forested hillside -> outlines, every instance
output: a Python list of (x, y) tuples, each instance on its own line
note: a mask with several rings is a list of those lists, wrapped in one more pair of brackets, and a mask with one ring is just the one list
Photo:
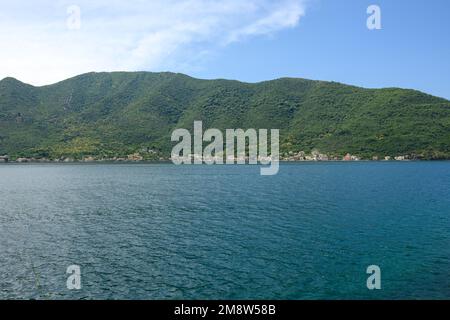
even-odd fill
[(349, 153), (368, 158), (379, 156), (408, 154), (426, 158), (450, 158), (450, 101), (416, 91), (395, 88), (381, 89), (365, 89), (337, 83), (286, 78), (253, 84), (227, 80), (198, 80), (182, 74), (138, 72), (134, 73), (117, 73), (84, 74), (50, 86), (34, 87), (8, 77), (0, 82), (0, 155), (8, 154), (12, 157), (57, 158), (68, 157), (79, 159), (88, 156), (99, 158), (109, 158), (125, 156), (137, 152), (144, 153), (144, 158), (160, 155), (168, 156), (173, 145), (170, 140), (171, 132), (176, 128), (186, 128), (192, 130), (193, 120), (202, 120), (205, 128), (275, 128), (280, 129), (282, 152), (310, 152), (314, 149), (333, 156), (341, 156)]

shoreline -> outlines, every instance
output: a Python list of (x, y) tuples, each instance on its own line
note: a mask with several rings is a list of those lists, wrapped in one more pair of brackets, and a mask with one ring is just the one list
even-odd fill
[[(123, 165), (156, 164), (174, 164), (171, 160), (145, 160), (141, 161), (36, 161), (18, 162), (14, 161), (4, 162), (0, 162), (0, 166), (3, 165), (75, 165), (97, 165), (101, 164), (114, 165)], [(428, 160), (418, 159), (413, 160), (359, 160), (355, 161), (337, 160), (320, 161), (308, 160), (300, 161), (284, 160), (280, 160), (279, 163), (286, 164), (309, 164), (342, 163), (400, 163), (423, 162), (450, 162), (450, 159), (432, 159)], [(245, 163), (245, 165), (259, 165), (264, 166), (260, 163), (254, 164)], [(222, 164), (212, 164), (214, 165), (225, 166), (229, 164), (224, 163)], [(200, 165), (205, 165), (212, 166), (204, 163)], [(187, 165), (194, 165), (192, 164), (184, 164)], [(233, 164), (237, 166), (237, 163)]]

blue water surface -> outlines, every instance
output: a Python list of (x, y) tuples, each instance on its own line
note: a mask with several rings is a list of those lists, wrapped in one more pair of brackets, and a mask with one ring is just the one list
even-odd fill
[[(68, 164), (0, 165), (0, 298), (19, 299), (450, 299), (450, 162), (361, 162), (357, 163), (312, 163), (282, 164), (278, 176), (260, 176), (258, 166), (177, 166), (170, 164), (100, 164), (86, 165)], [(75, 264), (81, 267), (82, 290), (67, 290), (67, 266)], [(368, 291), (366, 270), (369, 265), (378, 265), (381, 269), (381, 290)]]

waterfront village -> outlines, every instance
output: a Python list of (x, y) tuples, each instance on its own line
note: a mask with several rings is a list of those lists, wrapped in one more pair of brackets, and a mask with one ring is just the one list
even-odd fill
[[(0, 163), (62, 163), (83, 162), (87, 163), (94, 162), (124, 162), (163, 161), (171, 161), (171, 157), (165, 157), (152, 150), (146, 152), (142, 151), (123, 157), (104, 158), (92, 156), (85, 156), (80, 159), (76, 159), (69, 157), (62, 157), (58, 159), (40, 158), (25, 158), (23, 157), (13, 158), (6, 155), (0, 156)], [(332, 156), (321, 153), (314, 149), (310, 154), (303, 151), (295, 152), (286, 152), (281, 154), (280, 161), (285, 162), (312, 162), (335, 161), (401, 161), (420, 160), (420, 157), (408, 155), (388, 156), (374, 156), (371, 158), (365, 158), (348, 153), (341, 156)], [(202, 158), (198, 156), (191, 155), (192, 159)], [(147, 157), (149, 152), (152, 156), (151, 158)], [(244, 159), (248, 162), (248, 156)], [(263, 160), (270, 160), (270, 156), (268, 159)], [(236, 160), (243, 160), (241, 159), (233, 159)], [(218, 160), (214, 158), (211, 160)]]

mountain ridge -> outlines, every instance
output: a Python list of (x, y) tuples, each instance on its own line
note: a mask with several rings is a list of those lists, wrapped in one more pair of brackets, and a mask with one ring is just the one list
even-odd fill
[(34, 85), (20, 80), (12, 76), (8, 76), (0, 80), (0, 84), (4, 81), (16, 82), (27, 86), (39, 89), (40, 88), (49, 87), (84, 76), (108, 74), (131, 74), (129, 75), (138, 74), (164, 74), (178, 76), (183, 76), (193, 80), (204, 81), (224, 81), (237, 82), (243, 84), (261, 84), (281, 80), (299, 80), (339, 84), (351, 87), (368, 90), (376, 90), (395, 89), (415, 91), (434, 97), (450, 101), (449, 99), (431, 94), (417, 89), (398, 87), (382, 87), (372, 88), (336, 81), (328, 80), (310, 79), (299, 77), (295, 77), (285, 76), (271, 79), (252, 82), (235, 79), (221, 78), (196, 78), (183, 73), (165, 71), (161, 72), (141, 71), (103, 71), (97, 72), (93, 71), (73, 76), (53, 83), (42, 85)]
[(0, 80), (0, 155), (7, 154), (16, 157), (55, 158), (68, 157), (79, 159), (89, 156), (100, 158), (122, 157), (145, 149), (158, 150), (151, 155), (168, 156), (171, 149), (170, 134), (176, 128), (192, 129), (193, 120), (203, 120), (204, 127), (229, 128), (279, 128), (281, 136), (281, 149), (283, 153), (303, 151), (309, 152), (316, 149), (333, 156), (341, 156), (350, 153), (366, 158), (408, 154), (428, 159), (450, 158), (450, 101), (415, 90), (395, 88), (369, 89), (335, 82), (286, 77), (254, 83), (223, 79), (204, 80), (178, 73), (132, 72), (90, 72), (49, 85), (36, 87), (10, 77)]

